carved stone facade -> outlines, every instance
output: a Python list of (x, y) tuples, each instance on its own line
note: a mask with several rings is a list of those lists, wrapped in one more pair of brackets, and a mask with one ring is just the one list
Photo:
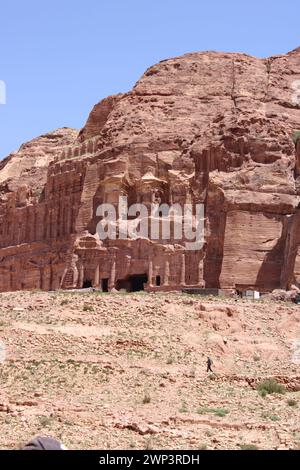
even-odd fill
[[(294, 100), (293, 82), (300, 79), (300, 49), (285, 55), (261, 60), (243, 54), (195, 53), (162, 62), (148, 69), (131, 92), (107, 98), (94, 107), (85, 126), (80, 132), (70, 129), (61, 129), (33, 140), (0, 163), (0, 290), (78, 288), (92, 286), (105, 290), (122, 289), (174, 290), (189, 286), (268, 290), (288, 287), (292, 284), (300, 285), (300, 141), (295, 137), (300, 129), (300, 106)], [(119, 196), (127, 197), (128, 205), (142, 203), (150, 209), (151, 204), (205, 204), (205, 244), (201, 250), (188, 251), (184, 240), (143, 238), (107, 240), (101, 241), (97, 234), (97, 208), (104, 203), (114, 204), (118, 215)]]

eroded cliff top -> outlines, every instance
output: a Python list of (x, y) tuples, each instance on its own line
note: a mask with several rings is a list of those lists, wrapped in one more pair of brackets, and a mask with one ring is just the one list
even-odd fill
[[(40, 176), (60, 150), (99, 137), (99, 147), (104, 150), (119, 152), (129, 151), (128, 160), (129, 171), (134, 178), (138, 172), (136, 160), (144, 160), (141, 164), (151, 171), (157, 153), (158, 160), (185, 175), (194, 172), (191, 158), (201, 160), (206, 151), (227, 152), (229, 164), (235, 166), (240, 153), (241, 141), (246, 141), (242, 159), (247, 173), (241, 179), (241, 174), (235, 174), (234, 188), (255, 189), (261, 178), (260, 164), (277, 162), (289, 172), (290, 158), (293, 153), (293, 135), (300, 127), (300, 107), (297, 103), (298, 91), (297, 84), (300, 79), (300, 47), (285, 55), (278, 55), (264, 60), (240, 53), (196, 52), (165, 60), (150, 67), (136, 84), (131, 92), (108, 97), (96, 104), (91, 112), (86, 124), (79, 133), (73, 129), (64, 128), (41, 136), (21, 146), (20, 150), (9, 155), (0, 165), (0, 183), (9, 180), (14, 186), (25, 183), (34, 186), (36, 178), (42, 183)], [(262, 187), (268, 192), (274, 191), (274, 183), (282, 193), (295, 194), (295, 186), (290, 174), (285, 175), (282, 168), (279, 172), (275, 171), (263, 176)], [(252, 151), (252, 166), (244, 155)], [(224, 185), (230, 189), (224, 176)], [(219, 181), (221, 175), (215, 175)], [(222, 172), (222, 165), (218, 170)]]
[(40, 185), (42, 182), (45, 183), (47, 170), (49, 164), (55, 157), (62, 147), (74, 144), (78, 135), (78, 130), (70, 128), (64, 127), (37, 137), (26, 143), (22, 144), (19, 150), (10, 154), (10, 155), (0, 162), (0, 184), (6, 181), (10, 181), (11, 187), (15, 187), (21, 184), (27, 184), (31, 186)]

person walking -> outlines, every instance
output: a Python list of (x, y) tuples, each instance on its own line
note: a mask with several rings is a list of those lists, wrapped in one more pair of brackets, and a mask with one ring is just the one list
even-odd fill
[(211, 367), (213, 363), (212, 359), (209, 357), (207, 359), (207, 372), (211, 372), (213, 373), (212, 369), (211, 368)]

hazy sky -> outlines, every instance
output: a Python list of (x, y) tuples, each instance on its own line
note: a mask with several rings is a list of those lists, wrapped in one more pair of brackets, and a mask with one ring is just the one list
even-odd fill
[(261, 57), (288, 52), (300, 45), (299, 25), (300, 11), (300, 0), (254, 0), (250, 1), (236, 0), (120, 0), (18, 0), (0, 0), (0, 79), (6, 83), (6, 105), (0, 105), (0, 158), (17, 149), (21, 143), (41, 134), (65, 126), (82, 128), (93, 105), (105, 96), (118, 92), (128, 91), (140, 77), (147, 67), (163, 59), (193, 51), (212, 50), (244, 52)]

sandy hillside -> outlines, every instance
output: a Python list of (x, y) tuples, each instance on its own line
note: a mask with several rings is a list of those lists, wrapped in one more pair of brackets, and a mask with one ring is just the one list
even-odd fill
[[(246, 448), (250, 445), (263, 449), (300, 449), (300, 306), (278, 302), (207, 299), (179, 294), (126, 294), (17, 292), (0, 294), (0, 340), (5, 346), (6, 358), (0, 365), (0, 448), (13, 449), (36, 434), (45, 434), (60, 438), (70, 449), (233, 449)], [(256, 384), (272, 376), (287, 388), (286, 394), (269, 394), (262, 398), (256, 389)], [(206, 374), (206, 355), (213, 357), (215, 375)]]

